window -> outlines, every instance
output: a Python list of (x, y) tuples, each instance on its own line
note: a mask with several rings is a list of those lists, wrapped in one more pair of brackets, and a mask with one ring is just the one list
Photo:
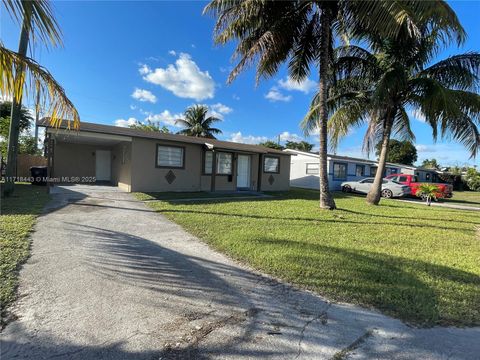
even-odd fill
[(204, 163), (204, 173), (207, 174), (211, 174), (212, 172), (212, 167), (213, 155), (212, 151), (207, 151), (205, 152)]
[(430, 173), (426, 173), (426, 180), (428, 183), (431, 179), (431, 174)]
[(306, 166), (306, 174), (319, 174), (319, 164), (317, 163), (307, 163)]
[(347, 165), (344, 163), (334, 163), (333, 166), (333, 178), (336, 179), (342, 180), (347, 178)]
[(374, 181), (374, 179), (372, 178), (368, 178), (359, 182), (362, 183), (373, 183)]
[(403, 183), (408, 181), (408, 178), (405, 176), (400, 176), (398, 180), (398, 182)]
[(184, 147), (157, 145), (157, 158), (156, 163), (157, 167), (180, 168), (184, 168)]
[(218, 174), (225, 175), (231, 175), (232, 173), (232, 155), (233, 154), (229, 153), (218, 152), (216, 155), (217, 165), (217, 169), (216, 173)]
[(377, 167), (371, 167), (370, 170), (370, 174), (371, 176), (375, 176), (377, 171)]
[(358, 177), (363, 177), (365, 173), (365, 166), (363, 165), (356, 165), (356, 174), (354, 174)]
[(398, 176), (395, 176), (388, 178), (392, 181), (396, 181), (394, 182), (398, 181)]
[(390, 168), (390, 174), (397, 174), (398, 173), (398, 169), (396, 168)]
[(277, 157), (264, 156), (264, 172), (267, 173), (279, 173), (279, 158)]

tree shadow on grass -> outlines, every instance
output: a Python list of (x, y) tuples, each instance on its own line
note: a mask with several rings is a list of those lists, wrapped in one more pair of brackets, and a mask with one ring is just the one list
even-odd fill
[[(278, 216), (274, 216), (239, 213), (232, 213), (216, 211), (193, 210), (183, 209), (155, 209), (162, 213), (169, 213), (173, 214), (177, 213), (194, 214), (201, 214), (227, 217), (272, 220), (288, 221), (312, 223), (353, 224), (351, 225), (364, 225), (368, 222), (369, 225), (377, 225), (382, 226), (389, 225), (399, 227), (410, 228), (414, 227), (423, 228), (428, 228), (434, 230), (453, 230), (468, 234), (474, 232), (473, 227), (471, 230), (460, 227), (450, 226), (442, 226), (437, 224), (423, 223), (417, 223), (393, 222), (378, 221), (376, 222), (365, 219), (365, 221), (360, 220), (356, 221), (345, 219), (331, 219), (316, 217)], [(376, 216), (373, 214), (369, 214), (367, 215)]]
[[(296, 270), (289, 274), (298, 285), (311, 289), (336, 300), (356, 303), (366, 306), (372, 306), (387, 314), (419, 326), (446, 325), (475, 326), (480, 324), (480, 290), (480, 276), (450, 267), (363, 250), (350, 250), (324, 245), (286, 239), (260, 238), (255, 241), (267, 247), (266, 251), (270, 253), (278, 252), (278, 264), (295, 265)], [(284, 271), (279, 269), (279, 275)]]

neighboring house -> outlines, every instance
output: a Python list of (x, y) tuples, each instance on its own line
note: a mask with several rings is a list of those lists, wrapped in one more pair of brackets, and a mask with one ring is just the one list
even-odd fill
[(36, 125), (46, 127), (46, 142), (49, 164), (49, 177), (61, 182), (89, 182), (93, 176), (96, 182), (110, 183), (126, 191), (162, 192), (171, 191), (234, 191), (239, 190), (270, 191), (289, 190), (290, 154), (260, 146), (229, 142), (210, 139), (148, 131), (82, 122), (79, 131), (67, 130), (67, 122), (62, 123), (59, 129), (47, 126), (49, 119), (43, 119)]
[[(377, 161), (330, 154), (327, 155), (327, 164), (329, 184), (330, 190), (341, 190), (341, 182), (359, 180), (366, 177), (374, 177), (378, 166)], [(319, 189), (319, 158), (318, 154), (289, 149), (283, 151), (295, 155), (291, 157), (290, 186), (304, 188)], [(418, 168), (414, 166), (390, 163), (387, 163), (386, 167), (385, 176), (398, 173), (409, 174), (413, 174), (419, 176), (419, 181), (434, 182), (438, 180), (436, 170)]]

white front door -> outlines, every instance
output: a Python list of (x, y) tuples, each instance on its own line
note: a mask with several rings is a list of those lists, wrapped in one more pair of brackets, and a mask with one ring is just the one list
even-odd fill
[(237, 162), (237, 188), (244, 188), (249, 189), (250, 187), (250, 156), (248, 155), (238, 155)]
[(95, 159), (96, 157), (96, 172), (95, 176), (97, 181), (111, 181), (111, 152), (108, 150), (96, 150)]

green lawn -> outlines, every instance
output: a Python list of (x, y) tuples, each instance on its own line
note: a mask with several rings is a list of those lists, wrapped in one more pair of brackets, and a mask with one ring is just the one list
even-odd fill
[(138, 199), (143, 201), (158, 200), (186, 200), (190, 199), (213, 198), (251, 197), (259, 196), (251, 193), (239, 192), (217, 192), (213, 193), (209, 192), (150, 192), (146, 193), (133, 193)]
[(466, 191), (454, 191), (453, 196), (451, 199), (441, 199), (438, 201), (442, 202), (461, 205), (475, 207), (480, 207), (480, 192)]
[(322, 211), (318, 210), (317, 191), (294, 190), (286, 193), (277, 193), (275, 198), (229, 201), (182, 203), (163, 201), (149, 202), (151, 206), (216, 248), (243, 262), (275, 276), (323, 295), (330, 299), (377, 308), (383, 312), (420, 326), (446, 325), (480, 325), (480, 240), (475, 233), (480, 221), (478, 213), (386, 200), (376, 207), (366, 205), (363, 197), (336, 194), (338, 211)]
[(30, 248), (29, 234), (35, 222), (36, 218), (49, 198), (46, 192), (46, 187), (41, 187), (24, 184), (17, 184), (13, 195), (8, 198), (1, 198), (0, 227), (0, 287), (1, 321), (0, 326), (3, 327), (7, 306), (15, 299), (18, 282), (18, 270), (28, 257)]

